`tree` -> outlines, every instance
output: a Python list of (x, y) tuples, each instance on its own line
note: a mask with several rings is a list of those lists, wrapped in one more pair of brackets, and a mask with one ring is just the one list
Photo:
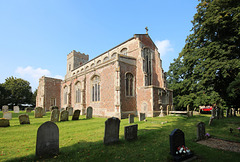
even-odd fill
[(168, 80), (169, 88), (174, 89), (174, 103), (178, 108), (182, 108), (189, 104), (195, 107), (202, 105), (218, 103), (223, 106), (240, 106), (237, 100), (240, 97), (237, 85), (239, 85), (240, 61), (240, 0), (201, 0), (197, 7), (197, 11), (192, 22), (193, 25), (192, 32), (186, 39), (186, 43), (178, 58), (171, 64), (168, 73)]
[(4, 84), (0, 84), (0, 107), (2, 107), (2, 106), (7, 104), (7, 100), (6, 100), (8, 92), (7, 91), (3, 85)]
[(31, 103), (32, 96), (31, 87), (29, 82), (22, 79), (13, 77), (8, 77), (10, 78), (5, 79), (5, 83), (3, 83), (4, 88), (7, 90), (7, 98), (6, 96), (7, 103), (12, 103), (10, 104), (15, 105), (27, 103)]

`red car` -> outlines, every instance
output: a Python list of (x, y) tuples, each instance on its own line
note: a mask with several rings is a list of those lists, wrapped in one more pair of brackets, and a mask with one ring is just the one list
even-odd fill
[(206, 112), (211, 113), (212, 109), (212, 106), (199, 106), (200, 110), (200, 114), (201, 113), (205, 112), (208, 113)]

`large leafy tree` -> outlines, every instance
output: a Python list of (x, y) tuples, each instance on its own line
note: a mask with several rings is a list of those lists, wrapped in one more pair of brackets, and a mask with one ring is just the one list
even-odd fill
[(193, 107), (198, 107), (199, 105), (214, 104), (216, 103), (220, 106), (240, 106), (240, 102), (238, 100), (240, 97), (239, 89), (240, 83), (240, 0), (201, 0), (197, 7), (197, 11), (192, 22), (193, 26), (192, 33), (187, 37), (185, 46), (179, 56), (170, 66), (168, 73), (168, 78), (169, 88), (174, 89), (174, 103), (177, 108), (183, 108), (190, 104)]
[(13, 77), (8, 77), (10, 78), (5, 79), (5, 83), (3, 83), (3, 85), (7, 92), (7, 97), (4, 99), (8, 102), (6, 103), (12, 103), (10, 104), (15, 105), (27, 103), (31, 103), (32, 99), (32, 94), (31, 87), (29, 82), (22, 79)]

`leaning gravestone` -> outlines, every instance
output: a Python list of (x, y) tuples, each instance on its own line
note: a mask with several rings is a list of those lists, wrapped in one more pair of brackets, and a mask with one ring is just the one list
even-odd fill
[(10, 126), (10, 123), (8, 119), (0, 118), (0, 127), (6, 127)]
[(19, 120), (20, 124), (30, 124), (29, 116), (26, 114), (21, 114), (23, 115), (19, 115)]
[(201, 140), (205, 139), (205, 124), (203, 122), (199, 122), (197, 125), (197, 140)]
[(92, 118), (93, 110), (93, 108), (92, 107), (88, 107), (87, 110), (86, 119), (88, 119)]
[(30, 113), (32, 109), (31, 107), (28, 107), (24, 109), (27, 111), (25, 112)]
[(14, 113), (19, 113), (19, 106), (14, 106)]
[(72, 117), (72, 120), (79, 120), (79, 118), (81, 110), (75, 110)]
[(63, 110), (60, 114), (60, 121), (68, 121), (69, 112), (67, 110)]
[(35, 118), (42, 118), (44, 113), (44, 111), (42, 107), (36, 107), (35, 109), (34, 116), (35, 114)]
[(59, 120), (59, 115), (60, 113), (58, 109), (53, 109), (51, 112), (51, 121), (54, 122), (58, 122)]
[(119, 141), (119, 134), (120, 120), (118, 118), (112, 117), (113, 118), (108, 118), (105, 122), (105, 129), (104, 140), (104, 144), (111, 144)]
[(53, 122), (48, 121), (44, 123), (38, 128), (37, 134), (36, 151), (36, 156), (41, 157), (51, 157), (55, 156), (59, 154), (59, 130), (57, 125)]
[(124, 136), (125, 140), (132, 140), (137, 139), (138, 124), (134, 124), (136, 125), (126, 126), (124, 128)]
[(184, 149), (182, 149), (182, 153), (181, 150), (180, 152), (181, 148), (185, 148), (186, 149), (187, 147), (185, 145), (185, 140), (184, 133), (179, 129), (174, 129), (169, 136), (170, 142), (170, 153), (173, 157), (175, 161), (181, 161), (189, 158), (193, 156), (193, 154), (189, 151), (191, 150), (185, 150), (185, 152), (184, 153)]
[(73, 107), (68, 107), (65, 109), (69, 112), (69, 116), (72, 116), (73, 114)]
[(139, 121), (141, 121), (145, 120), (145, 113), (140, 113), (139, 116)]
[(134, 115), (133, 114), (129, 114), (128, 116), (129, 120), (129, 124), (134, 123)]
[(3, 118), (10, 120), (12, 119), (12, 113), (10, 112), (4, 112), (3, 114)]
[(2, 109), (3, 113), (6, 112), (8, 112), (8, 107), (9, 106), (6, 105), (2, 106)]

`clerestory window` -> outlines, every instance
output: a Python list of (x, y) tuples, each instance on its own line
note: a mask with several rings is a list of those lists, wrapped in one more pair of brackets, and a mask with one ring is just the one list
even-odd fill
[(98, 76), (94, 76), (92, 79), (92, 85), (91, 83), (92, 91), (92, 100), (93, 102), (98, 101), (100, 101), (100, 77)]

